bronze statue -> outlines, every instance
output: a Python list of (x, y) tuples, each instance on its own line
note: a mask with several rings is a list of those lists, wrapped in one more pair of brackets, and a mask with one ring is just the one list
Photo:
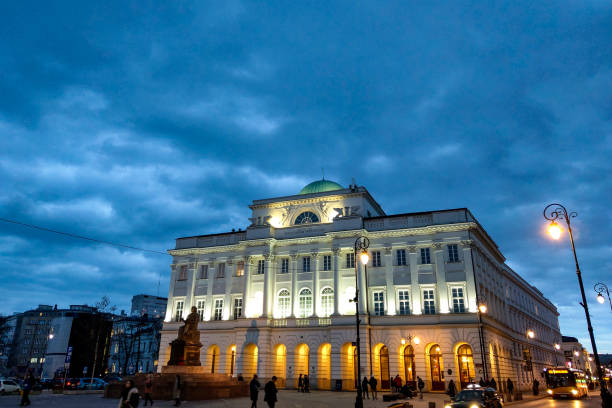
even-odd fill
[(171, 356), (168, 365), (182, 365), (197, 366), (201, 365), (199, 358), (199, 351), (202, 346), (200, 342), (200, 335), (197, 327), (200, 319), (196, 307), (192, 307), (191, 312), (185, 320), (180, 319), (186, 323), (178, 329), (178, 338), (171, 342)]
[(185, 342), (190, 343), (190, 342), (197, 343), (199, 342), (199, 332), (197, 328), (199, 321), (199, 316), (197, 310), (194, 305), (191, 309), (191, 313), (187, 317), (187, 319), (180, 319), (186, 323), (179, 328), (178, 339), (184, 340)]

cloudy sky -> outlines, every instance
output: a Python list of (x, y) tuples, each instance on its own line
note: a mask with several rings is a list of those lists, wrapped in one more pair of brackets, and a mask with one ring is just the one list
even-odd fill
[[(178, 0), (169, 2), (1, 2), (0, 11), (0, 217), (163, 252), (172, 246), (175, 237), (224, 231), (247, 226), (248, 204), (253, 199), (293, 194), (325, 171), (326, 177), (347, 186), (352, 178), (369, 189), (388, 214), (468, 206), (502, 249), (510, 265), (558, 306), (563, 333), (589, 343), (568, 241), (550, 242), (543, 234), (543, 206), (558, 200), (580, 214), (575, 220), (576, 239), (588, 297), (594, 300), (593, 284), (601, 280), (612, 286), (612, 46), (612, 5), (608, 1), (508, 2), (353, 2), (199, 2)], [(107, 294), (119, 308), (127, 308), (134, 293), (167, 294), (170, 257), (95, 244), (0, 222), (0, 313), (10, 313), (39, 305), (91, 303)], [(612, 352), (612, 331), (609, 307), (592, 302), (592, 313), (601, 351)]]

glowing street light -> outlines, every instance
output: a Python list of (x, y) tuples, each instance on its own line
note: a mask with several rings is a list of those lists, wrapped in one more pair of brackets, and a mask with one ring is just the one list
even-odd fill
[(597, 300), (600, 304), (604, 304), (605, 302), (605, 298), (604, 293), (607, 295), (609, 303), (612, 311), (612, 301), (610, 298), (610, 293), (608, 287), (604, 283), (600, 282), (599, 282), (594, 285), (594, 289), (597, 294)]
[(360, 259), (362, 264), (366, 266), (369, 261), (369, 255), (366, 249), (363, 249), (360, 254)]
[(560, 237), (562, 233), (562, 229), (559, 225), (559, 224), (554, 221), (552, 221), (548, 228), (548, 232), (551, 237), (556, 240), (560, 239)]
[(528, 338), (533, 339), (535, 336), (535, 334), (533, 330), (528, 330), (527, 332), (527, 336)]
[(487, 308), (486, 304), (482, 303), (478, 306), (479, 311), (483, 314), (486, 314), (488, 309)]
[(556, 350), (560, 350), (561, 346), (557, 343), (556, 344), (555, 342), (554, 347)]

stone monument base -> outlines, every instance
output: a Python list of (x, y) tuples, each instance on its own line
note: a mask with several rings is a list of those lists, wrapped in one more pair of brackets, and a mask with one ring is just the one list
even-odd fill
[[(204, 373), (204, 367), (198, 366), (167, 366), (162, 368), (162, 373), (152, 374), (153, 387), (152, 400), (172, 400), (176, 374), (180, 374), (182, 386), (181, 400), (192, 401), (245, 397), (249, 396), (249, 387), (247, 382), (238, 380), (226, 374), (220, 374)], [(111, 383), (105, 388), (104, 397), (108, 398), (119, 399), (124, 382), (120, 383)], [(124, 380), (131, 379), (142, 394), (144, 393), (144, 385), (147, 374), (138, 374), (131, 377), (124, 377)]]

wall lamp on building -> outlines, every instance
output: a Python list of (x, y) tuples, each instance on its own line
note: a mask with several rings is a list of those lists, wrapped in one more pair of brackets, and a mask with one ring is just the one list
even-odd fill
[(535, 333), (534, 331), (530, 329), (531, 330), (527, 330), (526, 334), (529, 339), (534, 339), (535, 337)]
[(561, 348), (560, 344), (559, 343), (555, 343), (554, 345), (555, 353), (554, 351), (555, 362), (555, 366), (558, 366), (558, 361), (557, 354)]
[(594, 289), (597, 294), (597, 300), (600, 304), (604, 304), (605, 302), (605, 298), (603, 294), (604, 292), (607, 296), (612, 311), (612, 301), (610, 297), (610, 293), (608, 287), (604, 283), (600, 282), (594, 285)]
[[(353, 300), (355, 302), (356, 314), (356, 339), (357, 369), (357, 378), (361, 379), (360, 343), (360, 333), (359, 328), (360, 324), (359, 307), (359, 278), (358, 263), (356, 259), (358, 252), (360, 260), (364, 267), (369, 262), (369, 255), (367, 250), (370, 243), (367, 237), (361, 236), (356, 239), (354, 246), (354, 255), (355, 259), (354, 262), (356, 283), (355, 296)], [(357, 382), (357, 394), (355, 404), (355, 408), (363, 408), (363, 399), (361, 385), (359, 379)]]
[(555, 221), (560, 220), (565, 220), (567, 228), (576, 269), (577, 277), (582, 298), (582, 303), (580, 303), (584, 310), (588, 329), (597, 370), (600, 387), (602, 402), (609, 401), (609, 396), (598, 354), (597, 348), (590, 316), (579, 264), (577, 257), (571, 224), (571, 219), (577, 217), (577, 212), (568, 212), (566, 208), (562, 205), (557, 203), (553, 203), (546, 206), (543, 211), (543, 215), (546, 220), (550, 221), (548, 228), (548, 232), (552, 238), (558, 240), (561, 236), (563, 232), (562, 227)]

